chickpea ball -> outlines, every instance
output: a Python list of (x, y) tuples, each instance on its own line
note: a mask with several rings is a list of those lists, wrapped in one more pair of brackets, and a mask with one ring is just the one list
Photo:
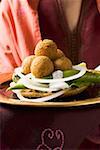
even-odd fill
[(51, 40), (47, 39), (45, 39), (42, 41), (43, 40), (39, 41), (40, 42), (36, 45), (35, 50), (35, 55), (38, 56), (47, 56), (52, 60), (54, 60), (56, 57), (57, 50), (57, 46), (55, 42)]
[(71, 69), (72, 68), (72, 64), (71, 60), (64, 56), (60, 58), (59, 58), (54, 61), (54, 65), (56, 70), (60, 70), (59, 69), (63, 71), (66, 70)]
[(34, 55), (30, 55), (32, 56), (28, 56), (23, 60), (22, 65), (22, 73), (27, 74), (31, 72), (30, 69), (31, 64), (33, 60), (34, 60), (36, 56)]
[(57, 49), (56, 59), (60, 58), (61, 57), (65, 56), (65, 54), (63, 53), (64, 52), (59, 49)]
[(53, 62), (48, 58), (50, 57), (44, 56), (39, 56), (37, 57), (33, 60), (33, 61), (31, 65), (31, 72), (35, 77), (40, 78), (44, 77), (51, 74), (53, 72), (54, 68)]

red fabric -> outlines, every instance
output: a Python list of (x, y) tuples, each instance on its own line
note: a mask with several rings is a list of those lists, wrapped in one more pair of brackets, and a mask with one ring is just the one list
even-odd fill
[[(61, 17), (61, 13), (58, 7), (62, 7), (60, 6), (58, 6), (57, 1), (59, 2), (61, 0), (53, 0), (49, 1), (45, 0), (41, 0), (40, 3), (38, 10), (39, 12), (40, 26), (42, 37), (43, 38), (49, 38), (54, 40), (57, 44), (60, 49), (63, 50), (66, 55), (71, 59), (73, 55), (73, 53), (79, 58), (78, 59), (77, 63), (84, 61), (85, 62), (86, 62), (89, 68), (94, 68), (100, 64), (100, 16), (99, 12), (97, 8), (97, 5), (95, 0), (87, 1), (87, 8), (86, 13), (84, 17), (83, 22), (80, 33), (81, 41), (81, 45), (79, 49), (78, 48), (78, 52), (72, 52), (71, 56), (68, 48), (69, 42), (68, 36), (68, 32), (69, 32), (66, 25), (64, 25), (63, 26), (64, 22), (66, 24), (66, 22), (63, 18), (63, 14)], [(99, 5), (98, 6), (99, 8)], [(57, 10), (59, 11), (56, 11)], [(48, 13), (45, 13), (46, 12)]]
[[(0, 137), (0, 150), (16, 150), (14, 149), (23, 150), (37, 150), (37, 148), (42, 142), (41, 138), (42, 134), (46, 129), (50, 129), (54, 131), (58, 130), (62, 131), (62, 132), (64, 136), (64, 142), (62, 150), (78, 149), (80, 146), (80, 150), (85, 149), (89, 150), (92, 149), (99, 150), (100, 146), (87, 140), (84, 141), (84, 138), (88, 135), (99, 125), (100, 121), (100, 107), (92, 106), (94, 107), (90, 106), (79, 108), (57, 108), (46, 108), (40, 107), (42, 108), (17, 106), (1, 105), (0, 108), (0, 130), (1, 128)], [(53, 150), (53, 147), (52, 143), (51, 145), (52, 141), (55, 146), (54, 148), (59, 146), (60, 144), (61, 146), (61, 137), (59, 133), (58, 139), (55, 135), (53, 139), (51, 132), (50, 131), (48, 136), (48, 134), (46, 134), (47, 139), (46, 141), (46, 137), (44, 143), (50, 147)], [(45, 148), (42, 150), (46, 150)], [(51, 137), (51, 139), (48, 138)]]
[(6, 0), (2, 0), (0, 6), (0, 66), (1, 64), (0, 71), (1, 73), (6, 72), (12, 72), (15, 67), (20, 66), (22, 61), (26, 56), (34, 53), (34, 48), (36, 44), (41, 38), (38, 21), (37, 6), (37, 4), (35, 4), (35, 0), (31, 0), (31, 2), (30, 2), (27, 0)]

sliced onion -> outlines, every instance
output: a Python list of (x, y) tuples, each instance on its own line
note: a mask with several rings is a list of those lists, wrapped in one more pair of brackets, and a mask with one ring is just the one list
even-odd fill
[(24, 86), (30, 89), (36, 90), (39, 91), (47, 92), (58, 91), (60, 89), (58, 88), (50, 88), (38, 86), (34, 84), (33, 84), (31, 80), (26, 78), (23, 78), (21, 79)]
[(96, 71), (100, 71), (100, 65), (95, 68)]
[(17, 96), (21, 101), (34, 102), (43, 102), (48, 101), (55, 98), (60, 96), (64, 94), (64, 90), (57, 92), (49, 96), (43, 97), (41, 98), (31, 99), (23, 97), (20, 91), (21, 90), (13, 90), (14, 94), (15, 92)]
[(73, 66), (73, 69), (79, 70), (80, 72), (72, 76), (64, 78), (58, 79), (42, 79), (34, 78), (35, 83), (36, 82), (43, 83), (51, 83), (64, 81), (68, 81), (79, 78), (85, 74), (87, 70), (87, 68), (82, 66), (76, 65), (77, 66)]
[(31, 74), (23, 75), (21, 72), (21, 68), (20, 67), (16, 69), (15, 72), (15, 73), (19, 73), (17, 74), (22, 78), (20, 79), (19, 79), (18, 83), (20, 81), (24, 86), (30, 89), (37, 90), (38, 91), (49, 92), (53, 92), (54, 90), (54, 92), (62, 89), (62, 87), (60, 88), (59, 86), (58, 88), (50, 87), (51, 88), (47, 87), (50, 86), (46, 84), (42, 84), (38, 82), (34, 81), (36, 80), (29, 79), (31, 78)]
[(30, 89), (37, 90), (37, 91), (50, 92), (57, 91), (63, 88), (57, 88), (49, 87), (51, 88), (47, 87), (49, 85), (38, 83), (40, 82), (37, 82), (33, 79), (35, 79), (34, 75), (32, 79), (30, 79), (31, 77), (31, 73), (26, 75), (23, 75), (21, 72), (21, 67), (15, 69), (15, 73), (19, 74), (17, 75), (21, 77), (20, 82), (26, 87)]
[(16, 83), (15, 82), (11, 82), (10, 85), (10, 87), (12, 87), (16, 85)]
[(58, 88), (59, 89), (64, 89), (69, 88), (69, 85), (65, 82), (61, 81), (63, 82), (51, 83), (50, 82), (49, 87), (53, 89), (57, 88), (56, 89)]
[(23, 78), (25, 75), (21, 73), (22, 68), (20, 67), (16, 68), (15, 67), (14, 73), (20, 77)]

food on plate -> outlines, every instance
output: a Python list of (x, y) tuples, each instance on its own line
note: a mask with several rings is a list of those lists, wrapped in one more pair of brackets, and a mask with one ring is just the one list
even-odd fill
[[(41, 41), (37, 45), (35, 49), (35, 55), (30, 56), (26, 57), (21, 67), (15, 68), (14, 73), (12, 79), (13, 80), (10, 84), (10, 87), (7, 89), (13, 91), (21, 101), (41, 102), (48, 101), (55, 98), (60, 97), (68, 96), (77, 94), (83, 91), (88, 87), (95, 84), (100, 84), (100, 67), (98, 67), (94, 70), (87, 69), (86, 64), (85, 62), (75, 65), (73, 65), (70, 59), (64, 56), (63, 52), (56, 47), (57, 46), (45, 47), (49, 44), (53, 45), (53, 41), (51, 40), (46, 40), (48, 39)], [(38, 50), (41, 50), (42, 55), (38, 55)], [(26, 71), (23, 72), (23, 65), (26, 70)], [(53, 53), (54, 48), (57, 50)], [(47, 53), (50, 54), (50, 58), (47, 54)], [(56, 54), (52, 56), (52, 54)], [(46, 50), (46, 54), (45, 51), (44, 50)]]
[(31, 71), (32, 75), (33, 75), (38, 78), (41, 78), (50, 74), (54, 71), (54, 67), (53, 62), (48, 58), (50, 57), (44, 56), (40, 56), (36, 57), (33, 61), (31, 65)]
[(39, 98), (37, 97), (43, 97), (48, 96), (52, 94), (51, 92), (40, 92), (30, 89), (25, 89), (21, 90), (21, 92), (22, 96), (30, 98), (35, 97)]
[(31, 72), (30, 67), (32, 62), (35, 58), (37, 56), (34, 55), (32, 55), (27, 57), (23, 60), (22, 65), (22, 73), (27, 74)]
[(71, 60), (64, 56), (62, 57), (61, 57), (55, 60), (54, 63), (55, 69), (58, 70), (59, 69), (60, 70), (64, 70), (62, 71), (67, 70), (72, 68), (72, 64)]
[(62, 50), (58, 49), (57, 50), (56, 59), (60, 58), (61, 57), (65, 56), (65, 55)]
[(47, 56), (52, 60), (54, 60), (56, 57), (57, 50), (57, 46), (55, 42), (51, 40), (47, 39), (44, 39), (42, 42), (42, 40), (38, 42), (38, 44), (36, 46), (35, 51), (35, 55), (38, 56)]

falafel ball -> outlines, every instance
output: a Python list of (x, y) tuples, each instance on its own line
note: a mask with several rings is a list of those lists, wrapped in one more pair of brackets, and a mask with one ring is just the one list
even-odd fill
[(61, 71), (67, 70), (72, 68), (72, 63), (70, 59), (64, 56), (63, 57), (56, 59), (54, 62), (55, 69), (58, 70), (58, 69), (63, 70)]
[(65, 55), (62, 50), (58, 49), (57, 50), (56, 59), (60, 58), (61, 57), (65, 56)]
[(33, 60), (34, 60), (36, 56), (35, 55), (31, 55), (29, 56), (28, 56), (23, 60), (22, 65), (22, 71), (21, 72), (25, 74), (27, 74), (31, 72), (30, 69), (31, 64)]
[(42, 41), (42, 40), (38, 42), (38, 43), (35, 48), (35, 55), (38, 56), (47, 56), (52, 60), (54, 60), (56, 57), (57, 50), (57, 46), (55, 42), (53, 40), (45, 39)]
[(39, 56), (37, 57), (33, 60), (33, 61), (31, 65), (31, 72), (35, 77), (40, 78), (44, 77), (52, 73), (54, 69), (54, 67), (53, 63), (50, 59), (49, 57), (45, 56)]

